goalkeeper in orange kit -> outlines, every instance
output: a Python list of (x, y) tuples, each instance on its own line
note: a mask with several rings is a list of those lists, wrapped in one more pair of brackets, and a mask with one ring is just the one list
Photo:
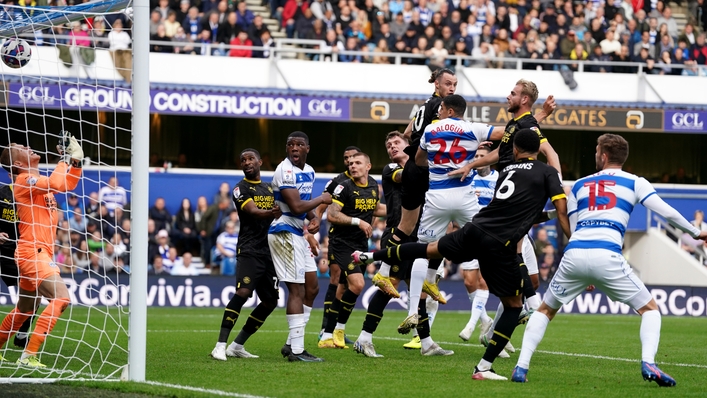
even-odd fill
[(59, 269), (53, 261), (53, 251), (58, 221), (57, 205), (54, 196), (54, 192), (66, 192), (75, 189), (81, 175), (82, 150), (76, 139), (67, 132), (63, 132), (60, 143), (57, 147), (62, 159), (49, 177), (41, 176), (38, 168), (40, 156), (34, 153), (30, 147), (13, 143), (0, 154), (0, 163), (12, 175), (15, 201), (19, 220), (19, 237), (15, 254), (20, 276), (19, 289), (19, 297), (16, 307), (5, 317), (0, 325), (0, 348), (4, 345), (20, 327), (24, 321), (33, 315), (42, 296), (50, 302), (39, 316), (36, 326), (21, 357), (16, 363), (33, 368), (45, 367), (35, 355), (63, 312), (70, 303), (69, 292), (59, 273)]

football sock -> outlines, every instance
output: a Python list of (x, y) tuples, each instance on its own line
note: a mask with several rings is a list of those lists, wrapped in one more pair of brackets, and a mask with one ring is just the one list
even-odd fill
[(49, 304), (42, 312), (39, 316), (34, 332), (31, 336), (24, 352), (28, 355), (33, 355), (37, 353), (44, 342), (47, 336), (53, 329), (58, 319), (66, 308), (70, 303), (70, 298), (56, 298), (49, 301)]
[(2, 347), (14, 334), (18, 329), (19, 326), (23, 324), (26, 320), (32, 316), (32, 312), (26, 313), (22, 313), (15, 307), (9, 314), (5, 316), (5, 317), (0, 325), (0, 347)]
[(410, 303), (415, 303), (409, 306), (408, 311), (408, 316), (417, 313), (417, 304), (420, 300), (424, 280), (427, 268), (427, 260), (423, 259), (418, 259), (413, 262), (411, 270), (409, 296)]
[(289, 327), (289, 331), (292, 353), (296, 355), (301, 354), (304, 350), (304, 328), (305, 330), (304, 314), (290, 314), (286, 315)]
[(338, 285), (329, 283), (324, 300), (324, 311), (322, 319), (322, 324), (321, 329), (325, 329), (327, 322), (327, 314), (332, 302), (335, 297)]
[(402, 245), (393, 247), (387, 249), (375, 251), (372, 258), (376, 261), (380, 261), (387, 262), (391, 260), (412, 260), (422, 258), (426, 258), (427, 254), (427, 243), (407, 243)]
[(474, 328), (479, 320), (482, 314), (485, 310), (486, 303), (488, 299), (489, 295), (489, 291), (480, 289), (475, 292), (476, 294), (472, 306), (471, 317), (468, 326)]
[(526, 299), (531, 297), (535, 295), (535, 290), (533, 286), (532, 281), (530, 278), (527, 267), (523, 261), (521, 254), (518, 254), (518, 259), (521, 265), (520, 268), (523, 279), (523, 294)]
[(517, 366), (528, 369), (531, 358), (540, 342), (542, 341), (544, 334), (550, 321), (548, 317), (544, 313), (535, 311), (532, 315), (527, 323), (523, 338), (521, 352), (518, 359)]
[(236, 323), (242, 308), (247, 299), (235, 294), (233, 296), (227, 305), (223, 315), (218, 341), (223, 343), (227, 342), (230, 333)]
[(488, 341), (489, 340), (491, 340), (493, 336), (493, 332), (496, 327), (498, 322), (504, 311), (504, 307), (501, 301), (499, 303), (494, 319), (492, 326), (489, 330), (487, 334)]
[(482, 358), (491, 364), (504, 348), (510, 339), (518, 322), (518, 316), (520, 315), (522, 308), (520, 307), (513, 307), (505, 309), (494, 330), (492, 339), (491, 339), (483, 357)]
[(275, 307), (268, 307), (261, 302), (251, 313), (242, 329), (239, 333), (234, 342), (240, 345), (245, 344), (249, 337), (253, 335), (262, 325), (267, 318), (273, 311)]
[(359, 336), (358, 341), (360, 341), (362, 343), (371, 343), (372, 341), (372, 334), (368, 332), (362, 330)]
[(528, 309), (529, 310), (536, 311), (539, 307), (541, 303), (540, 296), (536, 293), (535, 295), (526, 298), (526, 305)]
[(641, 323), (640, 332), (640, 338), (642, 345), (642, 360), (649, 363), (655, 363), (655, 356), (659, 345), (661, 324), (661, 313), (657, 310), (643, 312)]
[[(341, 300), (341, 309), (339, 313), (338, 319), (338, 323), (344, 325), (347, 323), (350, 316), (355, 306), (356, 301), (359, 295), (354, 293), (347, 289), (344, 293)], [(343, 329), (337, 326), (336, 329)]]
[(390, 277), (390, 273), (391, 267), (390, 265), (382, 261), (378, 272), (380, 274), (384, 277)]
[(397, 245), (399, 245), (407, 242), (410, 240), (410, 236), (401, 230), (397, 227), (395, 228), (394, 228), (392, 232), (392, 236), (390, 244)]
[(429, 324), (430, 329), (431, 329), (437, 312), (439, 307), (439, 302), (435, 301), (435, 300), (428, 296), (425, 301), (426, 301), (426, 308), (429, 320), (428, 322)]
[[(342, 304), (339, 299), (334, 298), (334, 299), (329, 309), (327, 324), (324, 331), (325, 334), (329, 333), (330, 335), (334, 331), (339, 315)], [(324, 336), (321, 338), (324, 339)]]
[(305, 327), (309, 320), (311, 316), (312, 308), (306, 305), (303, 305), (303, 311), (305, 322)]
[(468, 292), (469, 301), (473, 304), (476, 293), (476, 289), (474, 292)]
[(429, 336), (421, 340), (421, 348), (424, 350), (428, 350), (434, 343), (434, 341)]
[(421, 340), (430, 337), (430, 329), (429, 318), (425, 306), (422, 302), (419, 302), (418, 311), (419, 318), (417, 328), (416, 328), (419, 336)]
[(362, 330), (371, 334), (375, 332), (379, 323), (382, 318), (384, 310), (392, 297), (379, 290), (376, 290), (369, 304), (367, 313), (364, 321)]

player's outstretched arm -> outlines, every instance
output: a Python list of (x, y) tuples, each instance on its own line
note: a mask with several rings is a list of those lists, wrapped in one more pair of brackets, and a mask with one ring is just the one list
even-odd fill
[(284, 201), (290, 209), (292, 213), (299, 215), (300, 214), (305, 214), (322, 204), (331, 204), (331, 195), (326, 192), (319, 196), (310, 200), (301, 200), (298, 189), (290, 188), (280, 190)]
[(423, 148), (418, 148), (415, 157), (415, 162), (417, 166), (424, 167), (428, 167), (428, 152), (422, 149)]
[(706, 235), (688, 221), (676, 210), (665, 202), (657, 194), (653, 193), (646, 197), (642, 202), (645, 207), (657, 213), (668, 220), (669, 223), (679, 229), (690, 234), (693, 238), (700, 239), (705, 239)]
[(315, 211), (309, 211), (306, 217), (309, 221), (309, 223), (307, 226), (307, 231), (311, 234), (315, 234), (319, 232), (321, 220), (316, 214)]
[(472, 162), (461, 168), (448, 173), (449, 177), (453, 177), (457, 176), (460, 177), (461, 182), (466, 178), (473, 169), (492, 165), (498, 162), (499, 158), (498, 151), (498, 147), (487, 155)]
[(571, 232), (570, 223), (567, 211), (567, 198), (560, 198), (562, 199), (557, 199), (552, 202), (554, 206), (557, 211), (557, 218), (564, 234), (569, 238), (571, 237)]
[(349, 225), (358, 226), (365, 234), (368, 239), (372, 234), (372, 226), (367, 222), (356, 217), (351, 217), (346, 215), (342, 213), (342, 204), (339, 202), (334, 202), (329, 206), (328, 213), (328, 219), (332, 224), (339, 225)]

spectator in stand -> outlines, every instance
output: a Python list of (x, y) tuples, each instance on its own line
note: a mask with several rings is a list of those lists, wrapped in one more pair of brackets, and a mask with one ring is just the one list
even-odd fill
[[(455, 47), (452, 55), (459, 56), (463, 56), (463, 57), (471, 55), (466, 45), (466, 40), (460, 36), (455, 42)], [(463, 66), (470, 67), (471, 61), (467, 59), (462, 61)]]
[(560, 52), (563, 58), (568, 59), (577, 42), (577, 38), (574, 30), (570, 30), (567, 36), (562, 38), (560, 41)]
[(132, 74), (132, 53), (130, 49), (132, 43), (132, 39), (127, 32), (123, 31), (123, 22), (118, 18), (113, 24), (111, 32), (108, 33), (109, 47), (114, 64), (118, 72), (127, 83), (131, 82)]
[(158, 10), (153, 10), (150, 15), (150, 35), (152, 36), (157, 34), (157, 30), (159, 25), (162, 23), (162, 19), (161, 14)]
[[(110, 213), (113, 213), (116, 207), (123, 209), (128, 202), (127, 197), (127, 193), (125, 189), (119, 185), (117, 177), (110, 177), (106, 186), (101, 188), (98, 193), (96, 206), (99, 203), (104, 203)], [(93, 208), (93, 204), (91, 204), (92, 210)]]
[(154, 8), (153, 12), (157, 11), (160, 15), (160, 20), (163, 20), (167, 18), (170, 10), (169, 4), (169, 0), (159, 0), (158, 2), (158, 6)]
[(76, 270), (80, 272), (89, 270), (90, 264), (90, 260), (88, 256), (89, 251), (88, 250), (87, 242), (84, 240), (80, 241), (80, 242), (77, 250), (73, 251), (72, 256), (72, 260), (73, 266)]
[(153, 206), (149, 210), (149, 218), (155, 222), (155, 228), (158, 230), (166, 230), (168, 233), (171, 228), (172, 220), (171, 215), (165, 206), (165, 201), (163, 197), (158, 197), (155, 201)]
[(492, 45), (484, 42), (480, 44), (480, 46), (473, 49), (471, 54), (474, 59), (474, 67), (492, 68), (493, 66), (491, 59), (496, 57), (495, 51)]
[(404, 21), (402, 13), (396, 13), (394, 20), (390, 24), (390, 33), (395, 36), (396, 40), (402, 37), (405, 33), (407, 29), (408, 24)]
[(690, 223), (701, 231), (707, 231), (707, 222), (705, 222), (704, 216), (704, 212), (701, 210), (696, 210), (694, 214), (694, 218)]
[(163, 261), (163, 265), (166, 270), (171, 273), (174, 268), (180, 266), (181, 260), (178, 256), (177, 250), (170, 245), (170, 246), (166, 252), (166, 257), (164, 254), (162, 255)]
[(663, 51), (657, 65), (660, 70), (660, 75), (673, 75), (673, 71), (671, 67), (672, 63), (672, 59), (670, 51)]
[(418, 0), (418, 6), (414, 8), (414, 11), (418, 12), (420, 21), (421, 24), (426, 27), (432, 20), (434, 14), (432, 10), (427, 7), (427, 0)]
[(158, 255), (153, 257), (152, 267), (148, 269), (148, 273), (151, 275), (161, 276), (170, 275), (170, 273), (164, 268), (163, 263), (164, 259), (160, 256)]
[(255, 45), (256, 41), (260, 41), (263, 32), (268, 30), (268, 27), (263, 23), (263, 19), (261, 15), (256, 15), (248, 29), (248, 35)]
[(208, 55), (210, 51), (212, 55), (220, 55), (217, 49), (212, 48), (211, 31), (207, 29), (203, 29), (199, 34), (199, 38), (196, 42), (194, 49), (197, 55)]
[(241, 26), (237, 22), (237, 13), (233, 11), (228, 14), (225, 21), (221, 25), (218, 30), (219, 37), (217, 38), (217, 42), (222, 43), (226, 43), (230, 44), (231, 41), (238, 36), (238, 33), (242, 30)]
[(431, 70), (435, 70), (441, 68), (445, 68), (447, 65), (447, 58), (449, 54), (448, 50), (444, 46), (444, 41), (441, 39), (436, 39), (432, 48), (426, 53), (429, 58), (429, 66)]
[(397, 39), (391, 32), (390, 34), (389, 25), (388, 23), (382, 25), (379, 33), (373, 39), (376, 44), (382, 39), (386, 41), (386, 46), (388, 49), (393, 48)]
[[(175, 53), (182, 54), (193, 54), (195, 53), (193, 44), (191, 46), (191, 40), (189, 36), (187, 36), (182, 26), (178, 26), (176, 35), (172, 38), (172, 42), (175, 43), (174, 49)], [(181, 45), (177, 45), (177, 43), (181, 43)]]
[[(205, 29), (210, 32), (209, 38), (212, 43), (218, 43), (219, 33), (219, 16), (217, 11), (212, 11), (208, 16), (202, 24), (201, 27), (202, 33)], [(212, 51), (212, 55), (223, 55), (223, 53), (215, 48), (215, 45)]]
[(187, 198), (183, 198), (180, 209), (175, 216), (174, 227), (171, 234), (172, 240), (180, 253), (189, 252), (193, 251), (196, 247), (198, 242), (198, 238), (195, 218), (191, 206), (191, 201)]
[(172, 268), (171, 275), (176, 276), (198, 276), (200, 273), (199, 269), (194, 266), (192, 262), (192, 254), (186, 251), (183, 255), (179, 264)]
[(182, 25), (186, 34), (190, 36), (191, 40), (195, 42), (200, 38), (198, 34), (202, 31), (199, 15), (199, 11), (197, 7), (190, 7), (188, 13), (187, 17), (183, 20)]
[(703, 32), (698, 35), (695, 43), (690, 48), (690, 59), (696, 62), (697, 65), (707, 65), (707, 46), (705, 42), (706, 38), (706, 34)]
[(412, 50), (412, 54), (417, 54), (425, 57), (417, 58), (410, 58), (408, 63), (415, 65), (424, 65), (427, 63), (427, 59), (430, 55), (427, 49), (428, 47), (428, 42), (427, 37), (423, 36), (419, 38), (418, 37), (417, 46)]
[(684, 28), (683, 33), (678, 37), (678, 41), (684, 41), (690, 45), (691, 45), (695, 44), (696, 40), (696, 36), (695, 34), (694, 27), (691, 23), (687, 23)]
[[(151, 42), (169, 42), (172, 40), (166, 36), (165, 24), (159, 24), (156, 34), (151, 36), (150, 39)], [(150, 43), (150, 52), (163, 53), (173, 53), (175, 49), (171, 45), (159, 43)]]
[(76, 193), (71, 192), (66, 195), (66, 200), (60, 205), (60, 209), (63, 213), (64, 220), (71, 220), (73, 215), (74, 209), (77, 207), (81, 208), (81, 214), (83, 214), (84, 205), (82, 201), (80, 201)]
[(545, 292), (549, 286), (552, 279), (553, 275), (551, 267), (543, 262), (543, 263), (539, 265), (538, 271), (538, 275), (539, 285), (538, 291)]
[(609, 29), (606, 33), (606, 38), (599, 43), (599, 48), (600, 46), (601, 51), (604, 55), (611, 56), (621, 52), (621, 43), (616, 39), (614, 30)]
[(648, 54), (650, 55), (655, 53), (655, 46), (650, 43), (650, 33), (647, 31), (643, 31), (641, 37), (641, 41), (635, 44), (633, 51), (633, 55), (635, 56), (639, 55), (641, 49), (646, 49)]
[(219, 24), (223, 24), (226, 20), (227, 18), (227, 14), (230, 12), (228, 2), (225, 0), (221, 0), (218, 4), (217, 8), (218, 18), (218, 22)]
[(633, 62), (644, 63), (648, 63), (649, 60), (653, 60), (653, 59), (649, 54), (647, 49), (645, 48), (641, 48), (638, 56), (633, 58)]
[(99, 198), (99, 194), (96, 192), (91, 192), (89, 195), (88, 201), (88, 205), (86, 206), (86, 210), (85, 214), (88, 215), (97, 215), (99, 212), (100, 203)]
[(305, 38), (310, 34), (313, 29), (313, 24), (316, 19), (309, 8), (308, 8), (296, 17), (296, 21), (294, 27), (298, 38)]
[[(585, 52), (585, 48), (583, 43), (576, 43), (575, 47), (570, 54), (569, 60), (587, 60), (588, 58), (588, 54), (586, 50)], [(577, 71), (578, 69), (578, 64), (572, 64), (571, 67), (572, 70)]]
[(672, 9), (667, 5), (663, 10), (662, 16), (658, 20), (658, 25), (667, 24), (667, 32), (672, 38), (677, 39), (679, 30), (676, 20), (672, 16)]
[[(253, 45), (252, 41), (248, 37), (248, 33), (243, 30), (239, 32), (237, 37), (231, 40), (230, 45), (233, 46), (241, 46), (252, 47)], [(229, 52), (229, 57), (235, 57), (252, 58), (252, 48), (231, 48)]]
[(228, 208), (230, 210), (235, 210), (235, 206), (232, 199), (232, 192), (228, 183), (229, 182), (222, 182), (219, 187), (218, 192), (214, 196), (212, 202), (214, 204), (220, 203), (223, 199), (227, 199), (229, 201)]
[[(620, 53), (613, 56), (612, 60), (616, 62), (632, 62), (632, 59), (630, 55), (630, 51), (628, 45), (622, 45)], [(612, 66), (613, 73), (636, 73), (636, 68), (631, 66), (622, 66), (616, 65), (618, 66)]]
[[(391, 52), (391, 50), (389, 49), (387, 40), (384, 38), (380, 38), (377, 43), (377, 45), (374, 50), (374, 54), (385, 53)], [(372, 63), (377, 64), (390, 64), (391, 62), (389, 57), (380, 55), (374, 55)]]
[[(548, 41), (546, 45), (546, 49), (542, 54), (542, 59), (547, 60), (558, 60), (562, 58), (561, 52), (557, 49), (557, 46), (554, 41)], [(557, 65), (549, 64), (542, 64), (543, 70), (553, 70), (557, 69)]]
[(87, 221), (83, 214), (82, 208), (77, 206), (74, 209), (73, 213), (69, 219), (69, 225), (71, 230), (80, 232), (82, 234), (86, 232), (87, 226)]
[(243, 30), (247, 30), (253, 21), (255, 16), (253, 12), (247, 9), (247, 3), (243, 0), (238, 3), (237, 8), (238, 18), (238, 22), (241, 26)]
[(217, 11), (220, 0), (203, 0), (201, 3), (201, 11), (203, 15), (208, 15), (210, 12)]
[(176, 11), (170, 10), (168, 14), (167, 19), (163, 22), (165, 29), (165, 35), (170, 39), (175, 36), (177, 32), (177, 28), (181, 26), (181, 22), (177, 22), (177, 16)]
[(310, 3), (310, 8), (315, 18), (319, 20), (324, 20), (326, 11), (333, 11), (333, 7), (329, 1), (321, 0), (315, 0)]
[[(339, 54), (338, 59), (339, 62), (360, 63), (363, 61), (361, 55), (347, 54)], [(345, 51), (360, 51), (358, 44), (358, 38), (351, 36), (346, 39)]]
[[(269, 30), (264, 30), (261, 35), (259, 41), (258, 46), (263, 47), (270, 48), (274, 47), (274, 41), (271, 37)], [(265, 50), (263, 51), (253, 51), (253, 58), (269, 58), (270, 54), (270, 50)]]
[(219, 198), (219, 200), (213, 204), (203, 213), (199, 222), (197, 222), (197, 228), (200, 234), (202, 251), (202, 259), (210, 263), (211, 255), (211, 251), (216, 238), (221, 233), (221, 228), (231, 211), (230, 207), (232, 203), (231, 198)]
[(238, 236), (235, 230), (235, 225), (231, 220), (225, 223), (225, 230), (223, 233), (219, 234), (216, 240), (216, 245), (213, 251), (212, 264), (220, 265), (220, 275), (232, 276), (235, 275), (237, 258), (236, 260)]
[(180, 5), (178, 10), (176, 10), (176, 17), (177, 21), (181, 24), (187, 18), (189, 10), (191, 7), (190, 0), (181, 0)]
[(661, 38), (660, 42), (656, 45), (656, 52), (662, 56), (662, 53), (667, 51), (668, 53), (672, 53), (674, 50), (674, 43), (672, 39), (669, 35), (662, 35)]
[(96, 48), (109, 48), (109, 41), (107, 38), (108, 32), (106, 28), (104, 18), (101, 16), (96, 16), (94, 19), (90, 30), (90, 34), (93, 39), (92, 42)]
[(608, 64), (611, 60), (609, 55), (605, 54), (600, 46), (597, 46), (592, 53), (588, 58), (588, 60), (597, 63), (597, 65), (589, 65), (587, 71), (591, 72), (602, 73), (611, 73), (611, 66)]

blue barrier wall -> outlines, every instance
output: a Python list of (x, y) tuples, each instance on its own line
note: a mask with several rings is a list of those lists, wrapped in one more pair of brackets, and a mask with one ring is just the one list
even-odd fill
[[(150, 173), (150, 188), (149, 199), (151, 206), (158, 197), (165, 197), (167, 208), (171, 214), (176, 214), (183, 198), (189, 198), (194, 210), (198, 196), (206, 196), (207, 200), (211, 203), (222, 182), (227, 182), (231, 188), (243, 178), (241, 171), (189, 170), (171, 169), (165, 173), (162, 169), (154, 169)], [(656, 188), (658, 193), (671, 205), (689, 220), (693, 219), (694, 211), (699, 209), (707, 211), (707, 191), (707, 186), (696, 186), (692, 187), (680, 186), (676, 188), (666, 184), (657, 184)], [(91, 192), (97, 191), (114, 175), (118, 178), (119, 184), (127, 189), (130, 185), (130, 170), (122, 167), (120, 171), (109, 171), (87, 168), (84, 172), (84, 177), (75, 192), (81, 195), (87, 195)], [(634, 209), (628, 227), (628, 231), (645, 231), (647, 224), (647, 209), (639, 204)], [(316, 195), (323, 191), (325, 184), (336, 174), (317, 173), (313, 194)], [(263, 172), (262, 179), (266, 182), (270, 182), (272, 178), (272, 172)], [(8, 183), (9, 179), (5, 173), (0, 173), (0, 182)], [(57, 195), (57, 199), (60, 203), (65, 200), (63, 195)]]
[[(149, 276), (147, 304), (152, 307), (209, 307), (223, 308), (235, 292), (235, 279), (231, 277), (203, 276), (197, 277), (163, 277)], [(84, 274), (63, 278), (67, 284), (73, 304), (85, 306), (114, 306), (119, 304), (124, 306), (129, 304), (129, 293), (128, 278), (124, 275), (119, 281), (124, 286), (116, 286), (114, 282), (99, 278), (89, 278)], [(695, 287), (648, 286), (663, 315), (707, 317), (707, 288)], [(605, 295), (598, 291), (582, 293), (577, 299), (562, 308), (561, 312), (587, 314), (633, 314), (627, 305), (613, 302)], [(464, 285), (461, 281), (440, 281), (440, 289), (449, 302), (439, 307), (440, 310), (469, 311), (471, 306)], [(366, 308), (377, 288), (371, 285), (370, 280), (366, 280), (364, 291), (356, 304), (356, 308), (361, 309)], [(7, 305), (16, 302), (16, 291), (13, 287), (8, 291), (7, 287), (0, 283), (0, 305)], [(407, 291), (402, 284), (400, 289), (401, 299), (392, 299), (387, 309), (407, 309)], [(494, 312), (497, 307), (499, 299), (491, 295), (487, 304), (487, 309)], [(281, 286), (278, 307), (284, 308), (286, 301), (286, 289)], [(314, 303), (314, 308), (323, 308), (324, 295), (321, 291)], [(245, 304), (245, 308), (254, 308), (259, 302), (255, 294)], [(327, 286), (328, 279), (320, 279), (320, 286)]]

